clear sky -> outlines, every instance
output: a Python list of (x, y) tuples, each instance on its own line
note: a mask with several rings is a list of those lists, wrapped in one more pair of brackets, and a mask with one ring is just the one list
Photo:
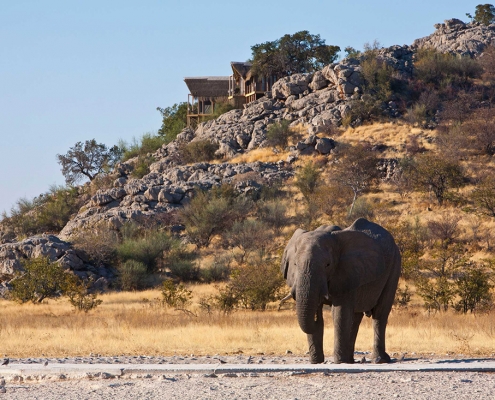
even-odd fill
[(182, 79), (187, 76), (230, 75), (230, 61), (244, 61), (250, 57), (250, 46), (302, 30), (319, 35), (329, 44), (360, 49), (364, 43), (377, 39), (384, 47), (396, 44), (411, 44), (414, 39), (429, 35), (434, 31), (433, 24), (455, 17), (467, 21), (466, 12), (473, 14), (478, 1), (464, 0), (342, 0), (226, 1), (118, 0), (0, 0), (0, 211), (8, 211), (18, 198), (25, 197), (30, 199), (48, 190), (51, 185), (65, 183), (55, 154), (63, 154), (78, 141), (93, 139), (110, 146), (122, 139), (127, 141), (160, 128), (161, 119), (156, 107), (165, 107), (187, 100), (187, 89)]

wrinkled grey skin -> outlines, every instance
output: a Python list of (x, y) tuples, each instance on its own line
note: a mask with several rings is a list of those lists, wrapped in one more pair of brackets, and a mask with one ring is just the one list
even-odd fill
[(401, 260), (399, 250), (391, 234), (382, 227), (361, 217), (349, 227), (343, 230), (336, 226), (322, 226), (313, 231), (296, 230), (286, 247), (282, 259), (281, 270), (295, 300), (298, 321), (301, 329), (307, 334), (311, 364), (324, 362), (323, 343), (324, 323), (322, 313), (323, 304), (331, 305), (334, 325), (334, 363), (353, 363), (355, 342), (361, 320), (364, 314), (373, 318), (374, 341), (372, 358), (374, 362), (381, 363), (390, 362), (390, 357), (385, 350), (385, 333), (388, 316), (392, 306), (401, 270)]

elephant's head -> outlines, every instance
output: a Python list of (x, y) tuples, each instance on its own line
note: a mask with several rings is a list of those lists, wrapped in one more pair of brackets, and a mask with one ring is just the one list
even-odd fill
[(356, 231), (338, 230), (331, 227), (321, 228), (307, 232), (300, 229), (296, 230), (285, 249), (282, 260), (281, 269), (293, 296), (296, 301), (296, 307), (299, 325), (305, 333), (312, 334), (316, 328), (316, 315), (322, 304), (331, 304), (334, 298), (351, 291), (378, 278), (386, 270), (381, 249), (373, 239), (362, 232)]

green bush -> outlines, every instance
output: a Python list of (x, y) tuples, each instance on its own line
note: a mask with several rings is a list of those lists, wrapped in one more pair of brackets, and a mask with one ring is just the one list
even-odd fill
[(11, 295), (12, 299), (20, 303), (30, 302), (35, 303), (41, 303), (44, 299), (58, 297), (62, 295), (69, 276), (59, 264), (50, 262), (49, 258), (43, 257), (22, 260), (22, 266), (25, 272), (18, 272), (12, 282), (12, 290)]
[(82, 281), (74, 276), (74, 279), (70, 279), (67, 283), (64, 291), (69, 300), (70, 304), (73, 306), (76, 311), (83, 311), (86, 313), (93, 309), (97, 307), (102, 303), (102, 299), (97, 299), (97, 293), (91, 293), (89, 289), (91, 282), (87, 283), (82, 282)]
[(465, 313), (469, 311), (472, 313), (482, 306), (485, 308), (491, 308), (493, 305), (493, 300), (491, 290), (494, 286), (490, 284), (491, 275), (483, 270), (483, 266), (473, 264), (466, 267), (457, 277), (455, 281), (456, 289), (456, 293), (461, 299), (453, 306), (456, 310)]
[(263, 260), (258, 263), (245, 265), (235, 269), (232, 273), (230, 281), (225, 288), (219, 290), (219, 294), (217, 300), (219, 307), (225, 311), (230, 311), (239, 306), (243, 308), (254, 310), (265, 310), (268, 303), (282, 299), (281, 290), (284, 286), (285, 282), (279, 271), (279, 265), (272, 261)]
[(148, 271), (146, 265), (139, 261), (130, 259), (118, 265), (117, 270), (118, 270), (119, 282), (122, 289), (126, 291), (133, 290), (140, 290), (146, 288), (148, 285)]
[(193, 163), (213, 160), (215, 157), (215, 153), (219, 148), (218, 144), (217, 144), (205, 139), (206, 140), (199, 140), (187, 143), (182, 143), (179, 148), (180, 157), (184, 163)]
[(161, 261), (164, 257), (164, 253), (170, 251), (177, 240), (171, 237), (168, 233), (155, 230), (151, 230), (143, 233), (143, 236), (123, 239), (122, 243), (116, 249), (117, 255), (121, 261), (123, 263), (129, 260), (133, 260), (138, 261), (145, 265), (148, 273), (152, 273), (157, 271)]
[(196, 258), (196, 254), (188, 251), (178, 242), (176, 242), (173, 249), (168, 253), (165, 259), (164, 266), (168, 268), (172, 274), (182, 281), (196, 281), (200, 279), (200, 272), (199, 267), (195, 264), (194, 259)]
[(192, 292), (185, 287), (182, 283), (176, 285), (172, 279), (168, 279), (163, 282), (161, 293), (162, 293), (162, 299), (165, 306), (174, 308), (179, 309), (184, 309), (191, 304)]
[(321, 171), (312, 161), (307, 161), (302, 168), (298, 169), (295, 175), (296, 179), (294, 185), (300, 190), (303, 195), (306, 202), (309, 202), (311, 197), (314, 193), (317, 188), (321, 183)]
[(162, 123), (161, 127), (158, 132), (159, 135), (164, 138), (165, 143), (169, 143), (174, 140), (177, 136), (187, 125), (187, 108), (188, 106), (186, 102), (177, 103), (170, 107), (164, 108), (165, 109), (158, 107), (157, 110), (162, 114)]
[(442, 53), (433, 49), (420, 49), (416, 55), (416, 59), (414, 63), (415, 71), (415, 77), (426, 84), (438, 89), (444, 89), (449, 86), (466, 86), (472, 79), (480, 77), (483, 71), (479, 62), (467, 56), (463, 57), (447, 53)]
[(266, 137), (268, 145), (278, 148), (283, 151), (288, 145), (290, 138), (295, 136), (296, 132), (289, 126), (291, 122), (287, 120), (283, 120), (283, 121), (272, 124), (268, 126), (266, 133)]
[(46, 232), (59, 232), (67, 223), (75, 212), (76, 213), (82, 204), (82, 198), (79, 196), (77, 188), (59, 186), (55, 185), (50, 187), (49, 191), (32, 200), (24, 198), (19, 199), (11, 209), (9, 215), (5, 212), (2, 213), (1, 218), (2, 225), (6, 227), (20, 237), (29, 236)]
[(206, 283), (210, 283), (215, 282), (224, 281), (229, 279), (231, 272), (231, 263), (233, 257), (229, 254), (215, 257), (212, 263), (207, 267), (201, 268), (200, 273), (201, 279)]
[(137, 157), (142, 157), (144, 161), (147, 159), (149, 153), (153, 153), (165, 144), (167, 143), (163, 136), (157, 135), (149, 132), (144, 134), (143, 134), (139, 140), (133, 139), (131, 143), (127, 143), (121, 140), (119, 146), (122, 150), (123, 154), (122, 161), (126, 161), (132, 158)]
[(289, 219), (287, 215), (287, 209), (285, 205), (278, 200), (272, 200), (268, 201), (261, 201), (257, 203), (257, 214), (258, 218), (274, 230), (277, 235), (281, 232), (282, 228), (286, 226), (289, 222)]
[(246, 218), (247, 214), (252, 206), (252, 204), (248, 199), (241, 197), (232, 197), (230, 190), (226, 190), (225, 196), (221, 194), (221, 189), (208, 192), (198, 191), (189, 204), (180, 211), (179, 217), (186, 227), (186, 231), (191, 242), (195, 244), (199, 248), (208, 246), (215, 235), (220, 234), (228, 230), (236, 221), (240, 221)]

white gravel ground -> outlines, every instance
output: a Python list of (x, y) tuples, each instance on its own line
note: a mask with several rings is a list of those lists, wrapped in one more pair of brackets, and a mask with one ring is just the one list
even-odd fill
[[(5, 376), (5, 380), (0, 377), (0, 399), (133, 399), (244, 399), (392, 399), (495, 399), (495, 373), (466, 371), (458, 372), (437, 372), (398, 371), (394, 372), (322, 373), (305, 374), (296, 372), (208, 374), (171, 374), (147, 375), (145, 371), (142, 375), (115, 377), (104, 380), (102, 376), (82, 379), (64, 379), (64, 376), (52, 377)], [(284, 357), (259, 356), (250, 358), (240, 355), (239, 356), (183, 357), (99, 357), (56, 359), (50, 359), (49, 364), (78, 363), (84, 364), (113, 363), (126, 363), (153, 364), (166, 363), (201, 364), (225, 362), (229, 364), (252, 364), (284, 364), (307, 363), (305, 358), (288, 356)], [(403, 364), (427, 364), (439, 361), (405, 357)], [(42, 364), (46, 359), (14, 359), (15, 364)]]

